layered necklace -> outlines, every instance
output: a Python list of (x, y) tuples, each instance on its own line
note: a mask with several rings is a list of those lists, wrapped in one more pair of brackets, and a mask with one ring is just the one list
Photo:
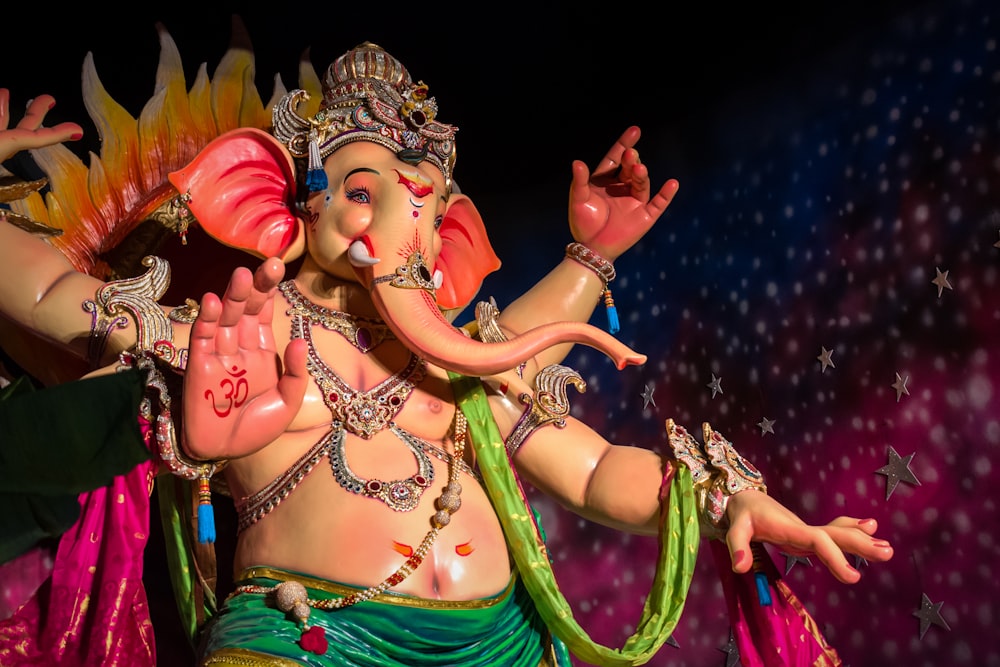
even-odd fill
[[(395, 511), (410, 511), (417, 506), (423, 493), (434, 481), (434, 468), (421, 440), (398, 426), (393, 421), (419, 381), (425, 377), (425, 362), (412, 352), (406, 366), (367, 391), (354, 389), (320, 357), (312, 337), (312, 326), (319, 323), (328, 329), (322, 316), (314, 320), (312, 315), (326, 310), (310, 302), (297, 291), (296, 302), (290, 310), (292, 315), (291, 338), (303, 338), (307, 344), (307, 367), (333, 417), (332, 428), (323, 445), (327, 450), (333, 476), (340, 486), (349, 492), (379, 500)], [(386, 428), (390, 429), (410, 451), (417, 463), (417, 471), (407, 478), (386, 481), (374, 478), (365, 479), (357, 475), (346, 461), (346, 431), (367, 440)]]

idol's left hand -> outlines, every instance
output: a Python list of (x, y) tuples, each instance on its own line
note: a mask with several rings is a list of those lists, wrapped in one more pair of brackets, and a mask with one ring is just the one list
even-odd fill
[(646, 233), (665, 211), (680, 186), (675, 179), (668, 179), (652, 198), (648, 168), (641, 162), (635, 146), (640, 136), (640, 129), (633, 125), (623, 133), (600, 161), (592, 173), (583, 161), (575, 160), (572, 166), (573, 179), (570, 190), (569, 205), (570, 231), (575, 241), (582, 243), (608, 261), (613, 261), (637, 242)]
[(726, 538), (734, 572), (744, 573), (750, 569), (753, 561), (750, 545), (751, 541), (769, 543), (792, 555), (801, 556), (815, 555), (840, 582), (857, 583), (861, 575), (847, 560), (845, 553), (857, 555), (869, 561), (886, 562), (893, 556), (893, 549), (888, 541), (875, 537), (878, 526), (876, 519), (859, 519), (841, 516), (826, 524), (817, 526), (807, 524), (798, 516), (766, 494), (755, 490), (747, 490), (731, 496), (726, 510), (730, 523)]

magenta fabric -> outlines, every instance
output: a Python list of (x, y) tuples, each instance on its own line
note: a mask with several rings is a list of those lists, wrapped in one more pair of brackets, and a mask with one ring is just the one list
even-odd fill
[[(61, 665), (77, 667), (153, 667), (156, 663), (155, 645), (145, 590), (142, 583), (144, 549), (148, 540), (150, 525), (150, 495), (158, 465), (156, 459), (138, 465), (125, 475), (116, 477), (109, 486), (80, 494), (81, 516), (75, 525), (60, 538), (50, 578), (11, 616), (0, 622), (0, 663), (6, 667)], [(147, 446), (152, 438), (148, 423), (141, 423)]]
[(730, 554), (724, 542), (712, 539), (710, 543), (712, 552), (724, 590), (735, 641), (739, 651), (740, 664), (744, 667), (838, 667), (843, 664), (836, 651), (828, 645), (811, 616), (781, 578), (770, 556), (762, 549), (764, 555), (758, 565), (767, 576), (773, 604), (766, 606), (760, 605), (753, 572), (738, 575), (732, 571)]

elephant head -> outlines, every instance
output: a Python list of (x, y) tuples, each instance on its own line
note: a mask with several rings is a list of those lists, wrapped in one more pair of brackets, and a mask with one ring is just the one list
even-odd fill
[[(275, 106), (273, 135), (246, 127), (223, 135), (208, 145), (190, 165), (169, 176), (186, 204), (209, 235), (261, 257), (276, 256), (291, 261), (304, 249), (306, 256), (301, 269), (357, 282), (368, 289), (377, 312), (400, 340), (427, 361), (457, 373), (481, 377), (511, 369), (546, 348), (566, 342), (587, 344), (611, 356), (619, 368), (646, 360), (601, 329), (580, 322), (561, 322), (542, 326), (500, 343), (482, 343), (451, 324), (442, 312), (463, 309), (477, 293), (486, 275), (500, 267), (475, 206), (467, 196), (452, 192), (455, 128), (435, 121), (437, 107), (423, 83), (414, 84), (401, 64), (375, 45), (366, 43), (340, 57), (328, 70), (321, 109), (309, 120), (296, 114), (297, 104), (308, 96), (295, 90)], [(307, 196), (297, 199), (294, 157), (308, 159)]]

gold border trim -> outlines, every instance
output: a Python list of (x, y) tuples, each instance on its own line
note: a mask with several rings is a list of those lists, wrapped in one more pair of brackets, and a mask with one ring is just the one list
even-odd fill
[(242, 667), (301, 667), (301, 663), (291, 660), (241, 648), (224, 648), (213, 652), (204, 658), (199, 667), (229, 666)]

